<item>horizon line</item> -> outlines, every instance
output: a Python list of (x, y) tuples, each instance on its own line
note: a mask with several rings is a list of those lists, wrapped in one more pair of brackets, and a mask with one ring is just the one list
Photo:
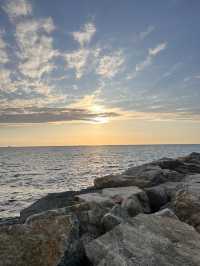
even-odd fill
[(0, 148), (34, 148), (57, 147), (93, 147), (110, 146), (151, 146), (174, 145), (200, 145), (200, 143), (157, 143), (157, 144), (150, 143), (148, 144), (83, 144), (77, 145), (79, 144), (69, 145), (36, 145), (28, 146), (30, 145), (25, 146), (11, 145), (0, 146)]

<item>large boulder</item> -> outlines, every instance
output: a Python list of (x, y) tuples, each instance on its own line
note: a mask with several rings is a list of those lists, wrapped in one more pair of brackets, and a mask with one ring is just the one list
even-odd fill
[(96, 203), (101, 205), (108, 206), (112, 207), (114, 204), (120, 204), (127, 199), (144, 193), (144, 191), (139, 188), (135, 186), (128, 186), (126, 187), (122, 187), (106, 188), (101, 190), (97, 193), (90, 193), (79, 195), (76, 196), (79, 202), (85, 202), (89, 204), (92, 203)]
[(116, 266), (127, 265), (154, 266), (158, 265), (167, 266), (200, 266), (200, 235), (195, 232), (194, 228), (182, 222), (177, 219), (155, 215), (148, 215), (140, 214), (127, 222), (117, 226), (112, 230), (86, 245), (86, 254), (94, 266)]
[(81, 264), (81, 255), (82, 249), (79, 242), (79, 226), (76, 217), (69, 215), (64, 215), (60, 214), (56, 211), (50, 211), (31, 216), (27, 219), (25, 224), (7, 225), (0, 226), (0, 266), (56, 266), (64, 260), (69, 262), (65, 265), (72, 265), (76, 262), (76, 266), (80, 262)]
[[(128, 217), (132, 217), (140, 213), (150, 213), (150, 210), (148, 198), (145, 192), (137, 187), (133, 186), (128, 187), (106, 188), (98, 192), (79, 195), (76, 196), (76, 199), (83, 204), (87, 204), (90, 209), (80, 215), (77, 214), (80, 221), (81, 233), (88, 233), (94, 236), (98, 236), (107, 231), (111, 229), (118, 224)], [(84, 217), (84, 220), (81, 218)]]
[(97, 190), (89, 186), (89, 188), (81, 190), (82, 191), (70, 191), (55, 193), (50, 193), (47, 195), (38, 200), (20, 212), (20, 222), (24, 222), (27, 218), (28, 217), (34, 214), (35, 214), (49, 210), (51, 210), (65, 207), (69, 207), (73, 205), (77, 204), (75, 197), (80, 194), (90, 193), (95, 191)]
[(199, 233), (200, 231), (200, 174), (189, 176), (185, 179), (185, 181), (184, 186), (177, 192), (173, 202), (176, 215), (183, 221), (194, 226)]
[(113, 187), (130, 186), (137, 186), (141, 188), (149, 187), (154, 186), (161, 184), (165, 182), (174, 181), (179, 181), (182, 179), (183, 175), (173, 170), (166, 169), (162, 169), (159, 165), (157, 165), (154, 163), (148, 163), (150, 164), (146, 164), (139, 166), (133, 167), (127, 170), (121, 174), (115, 175), (111, 175), (95, 179), (94, 182), (94, 186), (97, 188)]
[(190, 155), (176, 159), (166, 158), (162, 158), (162, 159), (138, 166), (132, 167), (120, 174), (114, 175), (110, 175), (95, 179), (94, 184), (95, 188), (117, 187), (126, 186), (137, 186), (141, 188), (156, 186), (166, 182), (178, 182), (182, 181), (185, 176), (191, 174), (200, 173), (200, 153), (191, 153)]

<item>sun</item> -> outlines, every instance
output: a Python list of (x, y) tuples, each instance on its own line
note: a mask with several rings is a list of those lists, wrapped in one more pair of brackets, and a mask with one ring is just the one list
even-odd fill
[(97, 113), (102, 113), (106, 112), (105, 107), (101, 105), (95, 104), (91, 105), (89, 108), (92, 112)]
[(97, 124), (102, 124), (107, 123), (109, 122), (109, 118), (103, 115), (105, 112), (106, 114), (106, 110), (104, 106), (96, 104), (92, 104), (94, 105), (91, 105), (89, 109), (94, 113), (98, 115), (94, 118), (93, 122)]
[(101, 124), (108, 123), (109, 122), (109, 118), (108, 117), (104, 117), (101, 116), (94, 118), (94, 122), (97, 124)]

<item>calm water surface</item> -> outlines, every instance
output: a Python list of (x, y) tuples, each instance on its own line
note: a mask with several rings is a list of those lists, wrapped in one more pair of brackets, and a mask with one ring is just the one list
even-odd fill
[(102, 176), (112, 173), (119, 173), (129, 167), (151, 161), (163, 157), (174, 157), (187, 154), (195, 151), (200, 153), (200, 145), (142, 145), (140, 146), (102, 146), (68, 147), (44, 147), (12, 148), (0, 148), (0, 217), (13, 216), (18, 215), (20, 210), (46, 194), (52, 192), (57, 192), (69, 190), (78, 190), (89, 186), (93, 184), (93, 179)]

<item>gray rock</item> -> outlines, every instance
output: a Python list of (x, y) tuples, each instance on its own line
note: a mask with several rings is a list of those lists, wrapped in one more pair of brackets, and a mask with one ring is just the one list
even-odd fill
[(82, 256), (81, 255), (79, 243), (78, 239), (79, 235), (79, 226), (75, 217), (68, 215), (59, 215), (55, 212), (48, 212), (40, 213), (28, 218), (25, 224), (21, 224), (5, 226), (0, 226), (0, 266), (51, 266), (55, 266), (62, 261), (63, 257), (65, 256), (66, 261), (72, 261), (72, 254), (75, 261), (77, 259)]
[(101, 222), (103, 226), (105, 232), (112, 230), (112, 229), (123, 221), (123, 219), (122, 218), (111, 213), (108, 213), (103, 216), (105, 217), (103, 217)]
[(105, 176), (105, 177), (98, 178), (94, 180), (94, 186), (97, 188), (115, 187), (126, 186), (137, 186), (141, 188), (156, 186), (166, 182), (178, 182), (182, 181), (186, 174), (187, 175), (196, 173), (200, 173), (200, 153), (193, 153), (188, 156), (176, 159), (165, 158), (149, 163), (134, 167), (132, 167), (125, 171), (121, 174)]
[(186, 177), (184, 186), (177, 192), (174, 200), (173, 201), (175, 213), (179, 218), (180, 219), (185, 222), (194, 226), (199, 233), (200, 231), (200, 174)]
[(81, 195), (76, 196), (79, 202), (84, 202), (90, 205), (95, 204), (93, 203), (97, 204), (110, 208), (114, 205), (117, 204), (122, 204), (122, 202), (129, 198), (136, 196), (138, 196), (142, 194), (143, 198), (141, 196), (141, 200), (144, 198), (144, 191), (135, 186), (129, 186), (127, 187), (121, 187), (107, 188), (103, 189), (97, 193), (89, 193)]
[(97, 188), (113, 187), (130, 186), (137, 186), (141, 188), (149, 187), (154, 186), (170, 181), (180, 181), (183, 177), (183, 175), (175, 171), (167, 169), (163, 169), (158, 165), (154, 163), (149, 163), (151, 164), (146, 164), (128, 169), (128, 170), (123, 173), (119, 175), (111, 175), (95, 179), (94, 182), (94, 186)]
[(123, 201), (121, 207), (122, 205), (122, 209), (124, 209), (130, 217), (133, 217), (139, 213), (150, 213), (150, 208), (149, 204), (148, 197), (147, 197), (145, 192), (141, 192), (139, 193), (131, 196)]
[(159, 265), (166, 266), (200, 266), (200, 235), (195, 232), (194, 228), (176, 219), (154, 215), (147, 215), (141, 214), (125, 223), (123, 223), (117, 226), (112, 230), (86, 245), (86, 254), (94, 266), (123, 266), (121, 265), (155, 266)]
[(123, 218), (121, 219), (125, 219), (129, 216), (128, 215), (127, 211), (123, 208), (122, 207), (120, 204), (116, 204), (110, 211), (110, 213), (114, 215)]
[(149, 188), (145, 190), (147, 195), (148, 196), (150, 205), (152, 212), (158, 211), (159, 209), (169, 201), (169, 199), (168, 195), (164, 186), (157, 186), (155, 187)]
[(178, 218), (172, 210), (168, 208), (164, 208), (166, 209), (163, 209), (155, 213), (155, 215), (156, 215), (163, 217), (167, 217), (171, 218), (178, 219)]
[(26, 218), (34, 214), (49, 210), (55, 209), (72, 206), (72, 205), (77, 204), (75, 197), (77, 195), (97, 191), (93, 188), (88, 188), (80, 191), (69, 191), (57, 193), (51, 193), (44, 197), (38, 200), (34, 203), (32, 204), (28, 207), (24, 209), (20, 212), (20, 221), (23, 222), (27, 219)]

